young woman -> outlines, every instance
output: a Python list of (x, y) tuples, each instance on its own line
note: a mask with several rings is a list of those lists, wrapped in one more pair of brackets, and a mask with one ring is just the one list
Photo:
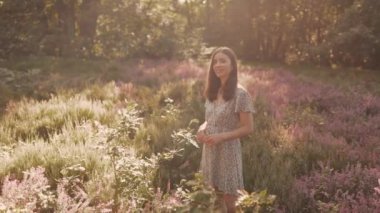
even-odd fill
[(223, 200), (228, 212), (235, 212), (235, 202), (237, 198), (237, 190), (244, 188), (242, 170), (242, 161), (241, 146), (239, 138), (250, 134), (253, 130), (253, 118), (252, 114), (254, 111), (252, 104), (252, 100), (248, 92), (238, 85), (237, 68), (237, 61), (235, 53), (229, 48), (225, 47), (219, 47), (212, 53), (205, 92), (206, 99), (205, 108), (205, 121), (199, 128), (197, 135), (197, 140), (203, 144), (201, 167), (201, 171), (207, 183), (223, 194)]

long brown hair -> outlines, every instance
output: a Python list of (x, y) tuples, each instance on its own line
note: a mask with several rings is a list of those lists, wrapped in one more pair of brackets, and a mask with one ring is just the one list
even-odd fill
[(237, 86), (238, 79), (237, 74), (237, 59), (236, 55), (233, 50), (227, 47), (220, 47), (216, 49), (215, 49), (212, 54), (211, 56), (211, 60), (207, 76), (207, 82), (206, 87), (204, 93), (205, 97), (210, 101), (213, 101), (217, 99), (217, 97), (218, 91), (221, 86), (221, 80), (217, 77), (213, 68), (214, 62), (214, 58), (217, 53), (221, 52), (229, 57), (232, 66), (232, 70), (223, 89), (223, 98), (226, 102), (234, 97)]

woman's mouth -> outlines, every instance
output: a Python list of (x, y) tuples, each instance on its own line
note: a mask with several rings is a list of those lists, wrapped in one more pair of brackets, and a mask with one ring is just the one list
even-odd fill
[(224, 72), (221, 70), (215, 70), (215, 73), (218, 75), (222, 74)]

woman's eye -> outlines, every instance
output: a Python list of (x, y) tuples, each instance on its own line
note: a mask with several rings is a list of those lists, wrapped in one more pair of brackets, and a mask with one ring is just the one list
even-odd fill
[(215, 64), (222, 64), (226, 63), (226, 60), (220, 59), (222, 60), (216, 60), (212, 63)]

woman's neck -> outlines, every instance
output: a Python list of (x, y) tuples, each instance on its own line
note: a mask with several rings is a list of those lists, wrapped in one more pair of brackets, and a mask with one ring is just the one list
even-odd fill
[(221, 87), (219, 88), (224, 88), (225, 84), (226, 86), (227, 79), (228, 78), (224, 79), (221, 78), (220, 81), (221, 83)]
[(220, 87), (217, 94), (216, 98), (216, 102), (219, 103), (223, 102), (224, 101), (223, 94), (223, 89), (224, 88)]

